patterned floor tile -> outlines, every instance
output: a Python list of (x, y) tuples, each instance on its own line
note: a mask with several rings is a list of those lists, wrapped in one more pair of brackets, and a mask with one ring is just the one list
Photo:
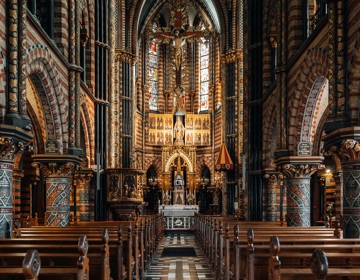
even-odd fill
[[(147, 271), (144, 280), (190, 280), (203, 279), (216, 280), (200, 248), (196, 243), (194, 234), (187, 232), (173, 232), (175, 233), (168, 232), (162, 239), (154, 258)], [(171, 248), (171, 247), (175, 249), (180, 247), (182, 248), (187, 247), (194, 248), (196, 253), (196, 257), (192, 256), (170, 257), (161, 257), (164, 248)]]

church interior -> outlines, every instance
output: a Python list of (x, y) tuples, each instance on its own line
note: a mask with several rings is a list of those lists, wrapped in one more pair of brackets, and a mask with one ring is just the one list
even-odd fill
[[(355, 0), (42, 0), (5, 0), (0, 3), (0, 206), (0, 242), (12, 239), (19, 228), (57, 228), (61, 231), (79, 225), (102, 223), (114, 227), (116, 222), (134, 226), (141, 218), (151, 228), (152, 238), (157, 240), (148, 255), (154, 255), (160, 239), (155, 233), (194, 231), (197, 242), (217, 279), (253, 279), (264, 279), (246, 267), (246, 278), (241, 278), (242, 272), (231, 272), (230, 255), (225, 258), (229, 263), (221, 270), (216, 269), (217, 250), (211, 244), (220, 240), (215, 233), (225, 231), (225, 222), (230, 224), (231, 236), (244, 234), (241, 227), (262, 227), (273, 227), (307, 233), (316, 228), (336, 231), (342, 239), (357, 240), (360, 236), (360, 72), (360, 52), (360, 2)], [(145, 258), (137, 270), (124, 265), (129, 274), (123, 278), (117, 271), (116, 279), (141, 279), (147, 267)], [(233, 229), (236, 220), (240, 228), (239, 232)]]

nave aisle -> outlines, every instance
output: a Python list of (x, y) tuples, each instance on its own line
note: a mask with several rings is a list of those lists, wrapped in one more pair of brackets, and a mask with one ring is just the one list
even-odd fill
[(169, 232), (164, 235), (154, 258), (145, 276), (144, 280), (176, 280), (191, 279), (189, 280), (203, 279), (216, 280), (200, 248), (196, 243), (194, 234), (190, 232), (185, 231), (183, 232)]

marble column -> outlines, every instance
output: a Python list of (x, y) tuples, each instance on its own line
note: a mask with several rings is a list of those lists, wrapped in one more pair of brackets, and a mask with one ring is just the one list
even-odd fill
[(13, 162), (5, 161), (7, 160), (0, 159), (0, 194), (1, 192), (0, 199), (0, 239), (7, 238), (11, 238), (12, 224), (12, 218), (13, 220), (12, 209), (13, 205), (12, 196)]
[(78, 157), (70, 155), (39, 154), (33, 156), (34, 161), (32, 165), (35, 167), (40, 169), (45, 177), (46, 187), (46, 202), (45, 225), (50, 226), (66, 226), (70, 224), (70, 187), (72, 183), (73, 175), (76, 166), (81, 163), (82, 159)]
[(91, 169), (82, 169), (77, 171), (75, 175), (76, 183), (76, 209), (77, 221), (94, 221), (94, 189), (91, 188), (90, 183), (93, 176)]
[(3, 124), (0, 124), (0, 239), (11, 237), (13, 216), (13, 193), (12, 189), (13, 187), (14, 159), (26, 149), (30, 149), (33, 147), (28, 145), (32, 135), (22, 129)]
[[(344, 234), (344, 238), (360, 238), (360, 145), (358, 141), (348, 139), (343, 141), (340, 146), (339, 154), (342, 160), (341, 163), (343, 174), (343, 204)], [(335, 207), (339, 207), (336, 204)], [(335, 194), (338, 196), (338, 193)]]
[(311, 176), (319, 169), (321, 169), (325, 167), (319, 163), (323, 161), (323, 157), (307, 156), (309, 157), (292, 156), (284, 157), (278, 160), (277, 163), (281, 172), (285, 177), (285, 183), (287, 191), (286, 193), (287, 205), (287, 213), (286, 218), (288, 226), (303, 226), (307, 227), (311, 226), (311, 199), (310, 195), (311, 193), (310, 188)]

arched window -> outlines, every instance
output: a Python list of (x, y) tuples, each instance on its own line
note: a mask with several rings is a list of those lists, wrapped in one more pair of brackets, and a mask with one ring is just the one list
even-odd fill
[(54, 0), (51, 1), (47, 0), (30, 0), (27, 2), (27, 6), (29, 10), (39, 21), (42, 27), (46, 32), (50, 38), (54, 39)]
[(203, 40), (200, 43), (200, 93), (199, 98), (200, 106), (199, 110), (202, 111), (207, 111), (209, 107), (209, 44), (207, 41)]
[(303, 40), (307, 39), (310, 35), (320, 24), (319, 24), (327, 14), (328, 13), (327, 8), (327, 4), (325, 0), (302, 0), (303, 14)]
[(152, 39), (149, 51), (149, 59), (148, 70), (149, 92), (149, 109), (153, 111), (157, 111), (158, 109), (158, 51), (157, 47), (158, 47), (154, 39), (153, 41)]

